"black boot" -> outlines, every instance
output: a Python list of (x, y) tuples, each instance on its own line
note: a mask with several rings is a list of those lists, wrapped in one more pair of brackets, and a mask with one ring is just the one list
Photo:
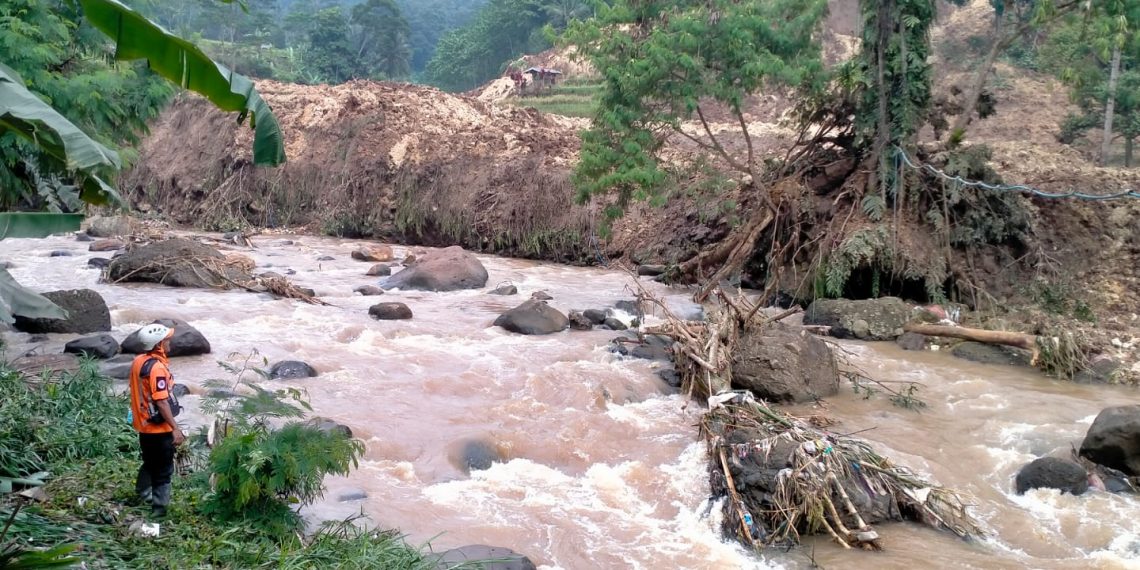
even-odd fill
[(158, 486), (153, 489), (152, 512), (156, 517), (165, 517), (171, 498), (171, 484), (167, 484)]
[(136, 481), (136, 492), (143, 504), (149, 504), (152, 502), (153, 494), (150, 474), (144, 467), (140, 467)]

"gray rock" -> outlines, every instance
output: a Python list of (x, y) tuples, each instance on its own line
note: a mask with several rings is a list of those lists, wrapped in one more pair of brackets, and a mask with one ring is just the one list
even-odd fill
[(1049, 488), (1056, 489), (1076, 495), (1084, 493), (1089, 488), (1087, 471), (1080, 465), (1072, 461), (1053, 457), (1041, 457), (1023, 467), (1017, 474), (1015, 478), (1016, 493), (1022, 494), (1031, 489), (1038, 488)]
[(373, 285), (362, 285), (354, 288), (354, 292), (359, 293), (364, 296), (376, 296), (384, 294), (384, 290), (377, 286)]
[(73, 253), (69, 251), (63, 250), (57, 250), (50, 252), (49, 257), (69, 257), (73, 255)]
[(573, 310), (568, 315), (570, 328), (576, 330), (591, 330), (593, 327), (593, 323), (583, 315), (581, 311)]
[(635, 300), (623, 300), (615, 302), (615, 309), (616, 309), (641, 318), (644, 314), (639, 303)]
[(453, 453), (449, 454), (453, 464), (467, 474), (473, 471), (490, 469), (494, 463), (506, 461), (499, 449), (489, 441), (477, 439), (463, 441), (458, 447), (458, 454)]
[(384, 264), (375, 264), (366, 272), (365, 276), (391, 276), (391, 266)]
[(742, 335), (733, 354), (732, 383), (735, 387), (751, 390), (758, 398), (777, 403), (802, 402), (811, 401), (839, 393), (839, 372), (835, 357), (827, 343), (812, 335), (779, 323), (776, 323), (759, 331), (751, 331)]
[(369, 308), (369, 314), (374, 318), (380, 320), (404, 320), (413, 318), (413, 314), (409, 307), (403, 303), (395, 302), (390, 302), (386, 303), (379, 303)]
[(111, 259), (107, 258), (96, 257), (88, 258), (88, 266), (93, 268), (102, 269), (107, 267), (111, 264)]
[(311, 418), (304, 424), (315, 428), (323, 432), (330, 433), (339, 433), (346, 437), (351, 438), (353, 435), (352, 429), (347, 426), (334, 421), (328, 418), (318, 416)]
[(672, 361), (672, 350), (673, 340), (667, 336), (659, 335), (645, 335), (643, 341), (629, 349), (629, 355), (633, 357), (651, 360), (668, 361)]
[(545, 291), (539, 291), (532, 293), (531, 298), (537, 300), (546, 301), (553, 300), (553, 297)]
[(589, 320), (594, 325), (600, 325), (604, 323), (608, 315), (605, 311), (594, 309), (588, 309), (583, 312), (583, 316)]
[(332, 261), (336, 259), (336, 258), (330, 255), (323, 255), (318, 257), (316, 260), (319, 261)]
[(871, 341), (893, 340), (901, 334), (902, 327), (910, 320), (913, 310), (907, 303), (896, 297), (885, 297), (877, 299), (859, 300), (835, 299), (817, 299), (805, 310), (803, 321), (805, 325), (814, 325), (829, 326), (831, 335), (838, 338), (854, 338)]
[(76, 235), (76, 242), (90, 242), (95, 241), (93, 237), (85, 233), (80, 233)]
[(666, 272), (666, 267), (663, 265), (639, 265), (637, 269), (637, 274), (640, 276), (658, 276)]
[(1114, 378), (1118, 371), (1122, 369), (1120, 362), (1113, 358), (1106, 355), (1099, 355), (1092, 358), (1086, 368), (1078, 372), (1074, 377), (1074, 381), (1080, 383), (1112, 383)]
[[(211, 345), (201, 332), (184, 321), (177, 319), (159, 319), (153, 322), (169, 327), (174, 328), (174, 334), (170, 341), (170, 345), (167, 355), (171, 357), (188, 356), (207, 354), (211, 352)], [(121, 352), (132, 354), (140, 354), (146, 351), (138, 340), (138, 329), (121, 342)]]
[(911, 332), (907, 332), (898, 338), (896, 342), (903, 350), (914, 351), (920, 351), (925, 349), (927, 336)]
[[(449, 570), (453, 568), (477, 568), (481, 570), (536, 570), (535, 564), (525, 556), (507, 548), (478, 545), (468, 545), (460, 548), (449, 550), (441, 554), (427, 556), (428, 562), (435, 562), (435, 570)], [(478, 561), (489, 561), (479, 565)]]
[(78, 289), (46, 292), (44, 296), (66, 311), (68, 315), (66, 319), (56, 319), (38, 318), (32, 319), (16, 316), (14, 326), (18, 330), (30, 333), (67, 333), (82, 334), (112, 330), (109, 310), (103, 298), (95, 291), (88, 289)]
[(276, 272), (270, 271), (261, 273), (256, 276), (262, 279), (282, 279), (286, 278), (281, 274)]
[(171, 389), (171, 392), (175, 398), (181, 398), (190, 394), (190, 388), (184, 384), (179, 383), (175, 383)]
[(343, 492), (336, 497), (339, 502), (347, 502), (360, 501), (368, 498), (367, 492), (361, 489), (354, 489)]
[(119, 343), (109, 333), (76, 339), (65, 344), (64, 353), (72, 353), (99, 359), (106, 359), (115, 356), (119, 351)]
[(491, 291), (487, 294), (498, 295), (514, 295), (518, 293), (517, 287), (513, 285), (502, 285)]
[(250, 276), (246, 271), (234, 264), (220, 265), (226, 257), (210, 246), (183, 238), (175, 238), (138, 247), (113, 258), (108, 270), (108, 278), (112, 281), (151, 282), (178, 287), (213, 288), (224, 281), (214, 278), (203, 263), (208, 263), (212, 268), (220, 267), (227, 280), (241, 283), (249, 280)]
[(100, 373), (110, 378), (121, 380), (125, 380), (129, 378), (130, 371), (135, 355), (131, 354), (121, 354), (100, 362), (99, 367)]
[(539, 335), (555, 333), (564, 330), (569, 327), (569, 319), (559, 311), (547, 305), (545, 301), (531, 299), (501, 315), (494, 321), (494, 326), (499, 326), (511, 332), (528, 335)]
[(671, 387), (679, 389), (682, 385), (682, 380), (679, 373), (672, 366), (667, 368), (662, 368), (657, 370), (658, 377)]
[(351, 258), (359, 261), (382, 262), (392, 261), (394, 257), (393, 251), (391, 247), (386, 245), (373, 245), (371, 246), (364, 246), (352, 251)]
[(1012, 347), (967, 341), (955, 345), (950, 352), (953, 356), (977, 363), (1016, 366), (1029, 366), (1031, 358), (1030, 353)]
[(86, 232), (89, 236), (106, 238), (129, 235), (132, 231), (132, 220), (127, 216), (95, 216), (87, 219), (88, 226)]
[(603, 321), (603, 325), (611, 330), (619, 331), (624, 330), (628, 328), (623, 322), (616, 318), (612, 317), (608, 317)]
[(453, 246), (440, 250), (431, 252), (426, 254), (409, 267), (384, 280), (380, 285), (385, 289), (399, 288), (406, 290), (447, 291), (483, 288), (487, 282), (488, 274), (481, 262), (472, 254), (457, 246)]
[(1099, 413), (1090, 427), (1080, 447), (1080, 455), (1095, 463), (1120, 471), (1129, 476), (1140, 476), (1140, 404), (1105, 408)]
[(319, 375), (311, 365), (301, 361), (287, 360), (278, 362), (272, 365), (269, 371), (270, 379), (291, 379), (315, 377)]

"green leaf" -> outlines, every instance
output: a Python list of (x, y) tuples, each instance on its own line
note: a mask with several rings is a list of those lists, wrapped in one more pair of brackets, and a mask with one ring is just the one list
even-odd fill
[(27, 570), (47, 568), (62, 568), (73, 567), (82, 561), (78, 558), (71, 556), (80, 546), (75, 544), (63, 544), (45, 551), (34, 551), (22, 547), (6, 548), (0, 556), (0, 568), (7, 570)]
[(241, 112), (241, 121), (249, 114), (251, 126), (255, 131), (253, 146), (254, 164), (264, 166), (277, 166), (284, 163), (286, 159), (280, 127), (270, 108), (259, 95), (250, 79), (216, 63), (192, 43), (172, 34), (117, 0), (80, 0), (86, 19), (116, 42), (116, 59), (123, 60), (146, 59), (153, 71), (185, 88), (202, 95), (223, 111)]
[(18, 284), (6, 269), (0, 269), (0, 321), (10, 324), (15, 322), (14, 315), (29, 318), (48, 318), (63, 319), (68, 317), (67, 312), (43, 296)]
[(74, 214), (39, 212), (0, 212), (0, 239), (11, 238), (41, 238), (55, 234), (79, 231), (81, 222), (85, 217), (81, 214)]

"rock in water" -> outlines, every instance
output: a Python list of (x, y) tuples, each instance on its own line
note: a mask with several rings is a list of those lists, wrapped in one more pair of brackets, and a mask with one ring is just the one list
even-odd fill
[(775, 323), (758, 331), (752, 331), (742, 335), (733, 354), (732, 379), (733, 386), (750, 390), (759, 398), (775, 403), (805, 402), (837, 394), (839, 387), (839, 373), (837, 363), (831, 349), (823, 340), (780, 323)]
[(593, 327), (593, 323), (583, 315), (581, 311), (571, 311), (568, 316), (570, 327), (575, 330), (591, 330)]
[(1029, 366), (1031, 359), (1029, 352), (1016, 348), (970, 341), (959, 343), (952, 348), (951, 354), (956, 357), (973, 362), (985, 364), (993, 364), (1015, 366)]
[[(177, 238), (141, 246), (114, 258), (108, 268), (108, 278), (112, 281), (154, 282), (170, 286), (206, 288), (230, 287), (226, 280), (242, 283), (251, 279), (249, 273), (234, 265), (225, 265), (225, 256), (210, 246), (182, 238)], [(214, 270), (221, 271), (223, 278), (212, 275)]]
[(805, 325), (816, 325), (829, 326), (831, 335), (837, 338), (854, 338), (871, 341), (892, 340), (902, 335), (902, 328), (909, 320), (913, 311), (911, 307), (899, 298), (891, 297), (884, 297), (877, 299), (858, 300), (836, 299), (817, 299), (805, 310), (803, 321)]
[[(200, 355), (211, 353), (211, 345), (201, 332), (184, 321), (176, 319), (159, 319), (153, 322), (169, 327), (174, 328), (175, 332), (170, 341), (170, 348), (167, 354), (171, 357)], [(136, 330), (121, 342), (121, 351), (130, 354), (140, 354), (146, 352), (138, 340), (138, 331)]]
[(107, 267), (111, 264), (111, 259), (107, 258), (93, 257), (87, 260), (88, 266), (93, 268), (102, 269)]
[(64, 352), (82, 355), (98, 359), (106, 359), (115, 356), (119, 351), (119, 343), (110, 335), (104, 334), (94, 336), (86, 337), (74, 340), (69, 342), (65, 345)]
[(604, 326), (612, 330), (618, 331), (625, 330), (628, 328), (622, 321), (614, 317), (608, 317), (603, 321)]
[(301, 361), (296, 361), (289, 360), (277, 362), (269, 369), (270, 378), (275, 379), (290, 379), (314, 377), (318, 375), (317, 371), (310, 365)]
[(366, 272), (365, 276), (387, 276), (391, 275), (391, 267), (385, 264), (375, 264)]
[(531, 299), (499, 316), (494, 322), (494, 326), (499, 326), (511, 332), (528, 335), (542, 335), (561, 331), (569, 327), (569, 319), (559, 311), (547, 305), (545, 301)]
[(583, 312), (583, 316), (587, 319), (594, 325), (600, 325), (604, 323), (608, 315), (607, 315), (606, 311), (595, 309), (588, 309)]
[(413, 265), (384, 280), (380, 285), (385, 289), (399, 288), (406, 290), (449, 291), (480, 288), (486, 285), (488, 277), (487, 271), (479, 260), (472, 254), (457, 246), (453, 246), (444, 249), (427, 253)]
[(111, 330), (111, 322), (109, 310), (103, 298), (95, 291), (88, 289), (53, 291), (42, 294), (46, 297), (69, 314), (65, 319), (27, 318), (16, 316), (14, 326), (18, 330), (30, 333), (70, 333), (81, 334)]
[(126, 216), (95, 216), (87, 219), (88, 226), (86, 232), (89, 235), (94, 237), (109, 238), (120, 236), (124, 236), (132, 233), (132, 221), (130, 217)]
[(663, 265), (640, 265), (637, 269), (637, 274), (640, 276), (649, 276), (653, 277), (661, 275), (666, 272), (666, 267)]
[(373, 245), (371, 246), (364, 246), (353, 251), (351, 254), (352, 259), (361, 261), (380, 262), (386, 262), (391, 261), (395, 258), (391, 247), (387, 245)]
[(895, 341), (903, 350), (912, 351), (920, 351), (925, 349), (926, 337), (927, 336), (911, 332), (906, 332)]
[(126, 245), (121, 240), (115, 239), (103, 239), (93, 242), (89, 247), (89, 251), (94, 252), (105, 252), (123, 249)]
[(1129, 476), (1140, 476), (1140, 404), (1105, 408), (1099, 413), (1090, 427), (1080, 447), (1080, 455), (1095, 463), (1120, 471)]
[(449, 454), (452, 464), (468, 475), (473, 471), (490, 469), (494, 463), (506, 461), (499, 449), (489, 441), (474, 439), (461, 442), (457, 449), (453, 447)]
[(315, 428), (323, 432), (330, 433), (339, 433), (346, 437), (351, 438), (353, 435), (352, 429), (345, 425), (324, 417), (317, 416), (312, 418), (305, 422), (305, 425)]
[(359, 293), (363, 296), (376, 296), (384, 294), (384, 290), (374, 285), (362, 285), (354, 288), (354, 292)]
[(1053, 457), (1044, 457), (1037, 459), (1023, 467), (1017, 474), (1015, 478), (1016, 493), (1022, 494), (1031, 489), (1038, 488), (1049, 488), (1056, 489), (1076, 495), (1084, 493), (1089, 487), (1087, 471), (1080, 465), (1072, 461)]
[(369, 308), (369, 314), (374, 318), (380, 320), (404, 320), (413, 318), (413, 313), (404, 303), (394, 302), (376, 304)]
[[(482, 570), (536, 570), (535, 564), (527, 557), (507, 548), (478, 545), (470, 545), (446, 551), (441, 554), (427, 556), (428, 560), (435, 562), (435, 570), (447, 570), (459, 567), (465, 568), (469, 567), (478, 568)], [(478, 561), (490, 561), (482, 563)]]
[(517, 287), (513, 285), (501, 285), (487, 294), (496, 295), (514, 295), (518, 293)]

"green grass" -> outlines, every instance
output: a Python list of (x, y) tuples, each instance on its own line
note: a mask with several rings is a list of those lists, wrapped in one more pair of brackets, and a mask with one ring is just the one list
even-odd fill
[(598, 101), (602, 87), (600, 83), (581, 81), (569, 81), (553, 88), (536, 93), (529, 93), (522, 97), (513, 97), (507, 100), (508, 104), (520, 107), (530, 107), (545, 113), (556, 114), (565, 116), (590, 118), (594, 116), (598, 106)]

